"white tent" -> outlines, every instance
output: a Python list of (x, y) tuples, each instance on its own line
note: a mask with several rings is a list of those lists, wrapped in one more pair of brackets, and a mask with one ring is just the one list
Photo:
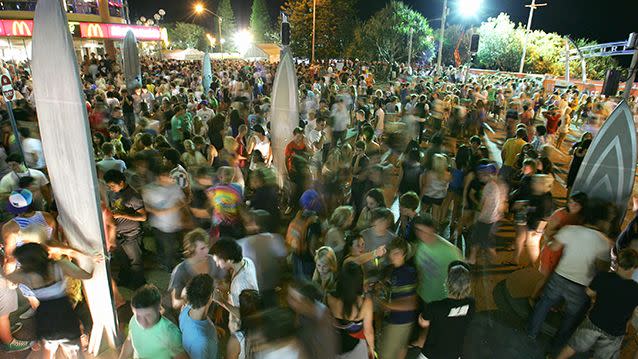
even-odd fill
[(187, 49), (183, 50), (174, 50), (163, 52), (163, 56), (168, 59), (175, 60), (180, 60), (184, 61), (187, 60), (189, 61), (200, 60), (203, 58), (204, 52), (196, 49)]
[(268, 60), (269, 59), (269, 55), (262, 49), (257, 46), (258, 45), (253, 44), (243, 55), (243, 59), (250, 61), (264, 60)]

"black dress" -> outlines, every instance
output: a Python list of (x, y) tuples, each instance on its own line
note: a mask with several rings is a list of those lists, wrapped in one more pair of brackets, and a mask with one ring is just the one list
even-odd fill
[(36, 297), (40, 302), (35, 314), (36, 332), (37, 339), (50, 340), (63, 340), (61, 339), (74, 340), (80, 338), (81, 334), (80, 329), (80, 323), (77, 314), (76, 314), (66, 293), (66, 284), (60, 265), (54, 264), (54, 274), (55, 282), (44, 287), (32, 289)]
[(586, 150), (580, 157), (578, 154), (578, 147), (574, 152), (573, 158), (571, 162), (567, 178), (566, 185), (567, 188), (571, 188), (574, 183), (579, 170), (586, 154)]

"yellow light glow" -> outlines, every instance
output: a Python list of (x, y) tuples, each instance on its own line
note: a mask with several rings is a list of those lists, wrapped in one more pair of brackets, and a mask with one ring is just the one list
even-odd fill
[(216, 42), (216, 38), (211, 35), (212, 34), (207, 33), (206, 36), (211, 45), (212, 46), (214, 47)]
[(197, 3), (194, 8), (194, 11), (199, 14), (201, 14), (205, 9), (202, 3)]

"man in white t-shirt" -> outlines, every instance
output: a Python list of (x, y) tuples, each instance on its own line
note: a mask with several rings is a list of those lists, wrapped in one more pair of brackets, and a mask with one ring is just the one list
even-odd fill
[(576, 327), (583, 318), (590, 304), (590, 300), (586, 290), (597, 271), (608, 271), (611, 259), (610, 255), (613, 242), (602, 232), (608, 230), (610, 221), (615, 215), (615, 210), (608, 203), (592, 199), (585, 208), (583, 217), (585, 225), (581, 226), (565, 226), (556, 234), (548, 249), (554, 251), (562, 251), (562, 256), (558, 265), (545, 286), (541, 297), (534, 310), (529, 327), (528, 335), (533, 338), (539, 334), (545, 319), (550, 309), (563, 301), (565, 302), (565, 312), (559, 329), (553, 340), (552, 346), (557, 350), (564, 346)]
[(176, 185), (174, 180), (170, 175), (171, 168), (166, 166), (162, 166), (157, 175), (156, 182), (143, 187), (142, 196), (145, 208), (150, 215), (150, 223), (156, 243), (158, 247), (158, 254), (161, 264), (162, 269), (166, 271), (171, 272), (177, 260), (178, 252), (178, 245), (181, 240), (182, 222), (182, 210), (186, 205), (186, 201), (184, 193), (180, 187)]
[(28, 167), (40, 170), (44, 169), (46, 166), (45, 160), (43, 152), (42, 144), (40, 140), (32, 137), (30, 129), (24, 127), (19, 129), (20, 136), (22, 137), (22, 145), (23, 151), (25, 158), (26, 163)]
[[(0, 179), (0, 197), (8, 197), (11, 192), (20, 188), (27, 188), (33, 193), (34, 201), (34, 208), (38, 210), (44, 210), (45, 203), (52, 203), (51, 192), (48, 178), (43, 172), (36, 169), (28, 168), (24, 165), (22, 156), (15, 152), (7, 157), (6, 161), (12, 171)], [(25, 182), (29, 177), (33, 179), (27, 183)], [(21, 181), (23, 182), (21, 187)]]
[(211, 252), (218, 267), (231, 273), (231, 279), (228, 291), (222, 291), (217, 288), (213, 299), (229, 312), (229, 329), (232, 334), (238, 331), (240, 327), (239, 297), (242, 291), (248, 289), (259, 290), (257, 279), (255, 266), (253, 262), (248, 258), (243, 257), (242, 249), (235, 239), (229, 238), (222, 238), (213, 245)]

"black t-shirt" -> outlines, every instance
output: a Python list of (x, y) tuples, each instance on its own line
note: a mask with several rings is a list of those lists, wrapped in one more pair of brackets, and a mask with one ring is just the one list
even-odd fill
[[(194, 185), (191, 190), (192, 192), (192, 197), (190, 205), (191, 208), (199, 209), (208, 210), (210, 206), (208, 197), (206, 193), (207, 188), (205, 188), (199, 185)], [(212, 217), (207, 218), (196, 218), (197, 223), (198, 227), (207, 230), (211, 227)]]
[(442, 300), (426, 304), (425, 308), (421, 315), (424, 319), (429, 321), (430, 325), (425, 344), (422, 350), (422, 354), (429, 358), (438, 359), (457, 359), (462, 356), (463, 346), (466, 330), (472, 318), (475, 311), (475, 302), (473, 298), (467, 298), (459, 300), (447, 298)]
[(551, 192), (540, 195), (531, 195), (529, 198), (529, 203), (527, 219), (527, 223), (529, 230), (536, 230), (540, 222), (549, 218), (553, 211), (553, 203), (552, 196)]
[(131, 94), (126, 96), (126, 101), (122, 101), (122, 112), (126, 114), (134, 113), (134, 109), (133, 104), (134, 100)]
[(596, 300), (590, 313), (589, 317), (592, 323), (609, 334), (616, 336), (621, 336), (625, 334), (627, 321), (631, 318), (634, 310), (638, 305), (638, 284), (630, 279), (624, 279), (614, 272), (601, 272), (596, 275), (589, 287), (596, 292)]
[[(108, 196), (109, 206), (113, 214), (118, 214), (135, 215), (137, 211), (144, 208), (144, 204), (141, 196), (131, 187), (127, 186), (126, 188), (117, 193), (109, 191)], [(116, 225), (117, 235), (131, 236), (139, 234), (141, 230), (141, 222), (120, 218), (115, 218), (114, 221)]]

